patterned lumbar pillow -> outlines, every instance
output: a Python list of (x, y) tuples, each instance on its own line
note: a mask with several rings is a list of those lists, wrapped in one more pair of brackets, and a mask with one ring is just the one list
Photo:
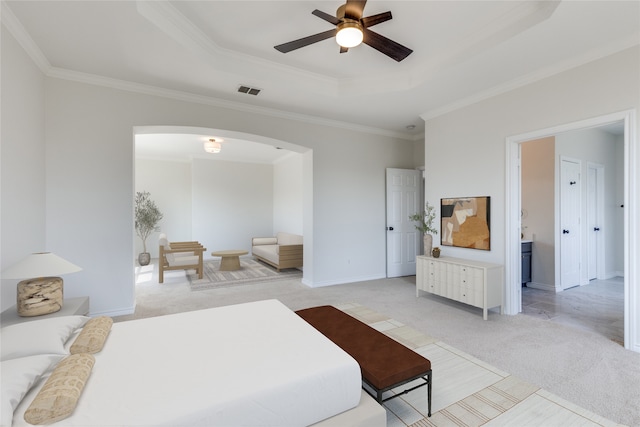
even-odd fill
[(24, 414), (24, 420), (31, 424), (50, 424), (66, 418), (73, 413), (95, 362), (94, 356), (87, 354), (76, 354), (67, 357), (59, 363), (36, 396)]
[(86, 324), (70, 348), (70, 354), (89, 353), (97, 353), (102, 349), (114, 321), (109, 317), (105, 316), (93, 318), (86, 322)]

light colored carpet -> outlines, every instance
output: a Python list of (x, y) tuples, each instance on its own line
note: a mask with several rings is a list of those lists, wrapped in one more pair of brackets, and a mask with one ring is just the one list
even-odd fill
[(431, 360), (433, 371), (432, 416), (428, 418), (427, 394), (424, 387), (404, 394), (403, 390), (419, 384), (418, 380), (387, 392), (382, 396), (387, 399), (393, 392), (399, 396), (384, 403), (387, 414), (387, 427), (437, 427), (516, 426), (526, 425), (533, 426), (601, 426), (614, 427), (616, 423), (570, 403), (534, 385), (523, 381), (443, 342), (423, 334), (419, 331), (358, 304), (345, 304), (338, 307), (348, 314), (367, 324)]
[(191, 286), (191, 290), (198, 291), (223, 287), (243, 285), (253, 283), (302, 277), (302, 271), (295, 269), (284, 269), (279, 272), (274, 268), (255, 260), (247, 258), (240, 258), (241, 269), (234, 271), (220, 271), (220, 260), (208, 260), (204, 262), (203, 278), (199, 279), (196, 272), (191, 270), (187, 276)]
[(298, 279), (276, 281), (244, 286), (192, 292), (185, 275), (166, 278), (164, 285), (158, 285), (156, 268), (151, 271), (141, 271), (138, 276), (136, 313), (119, 317), (119, 321), (275, 298), (294, 310), (325, 304), (338, 305), (348, 302), (355, 302), (402, 323), (424, 334), (454, 347), (499, 369), (608, 419), (630, 426), (640, 426), (640, 354), (629, 351), (599, 334), (523, 315), (502, 316), (491, 310), (488, 321), (483, 321), (481, 310), (434, 296), (415, 297), (415, 277), (376, 280), (310, 289)]

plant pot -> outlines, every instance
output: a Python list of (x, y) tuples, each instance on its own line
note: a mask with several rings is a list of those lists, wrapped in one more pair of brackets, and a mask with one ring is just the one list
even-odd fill
[(150, 262), (150, 253), (146, 252), (143, 252), (139, 254), (138, 261), (140, 266), (145, 266), (149, 264)]
[(427, 257), (432, 255), (432, 248), (433, 236), (429, 234), (425, 234), (423, 238), (424, 242), (424, 253)]

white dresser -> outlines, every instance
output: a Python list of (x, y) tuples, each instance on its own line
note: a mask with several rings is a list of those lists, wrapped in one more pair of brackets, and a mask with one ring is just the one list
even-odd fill
[(503, 314), (502, 294), (503, 290), (503, 266), (501, 265), (448, 257), (435, 258), (424, 256), (418, 256), (416, 262), (416, 295), (420, 297), (420, 291), (427, 292), (471, 305), (483, 309), (483, 318), (487, 321), (487, 313), (489, 308), (500, 306), (500, 313)]

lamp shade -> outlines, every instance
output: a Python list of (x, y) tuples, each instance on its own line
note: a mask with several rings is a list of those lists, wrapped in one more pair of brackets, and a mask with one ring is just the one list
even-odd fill
[(36, 278), (61, 275), (80, 271), (83, 269), (76, 265), (50, 252), (44, 252), (40, 253), (35, 253), (31, 254), (21, 261), (9, 267), (2, 272), (2, 279), (17, 279)]

